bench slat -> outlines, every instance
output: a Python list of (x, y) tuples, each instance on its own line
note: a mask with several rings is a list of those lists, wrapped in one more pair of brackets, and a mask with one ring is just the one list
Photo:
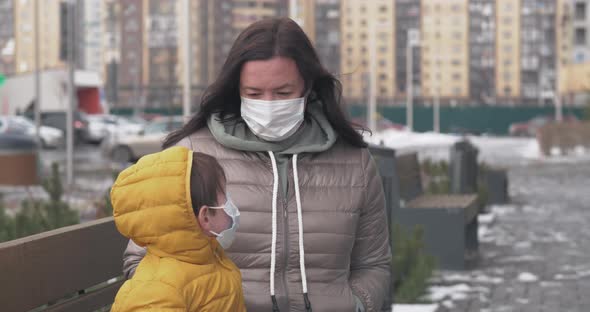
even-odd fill
[(477, 216), (478, 211), (477, 204), (477, 195), (472, 194), (460, 195), (453, 194), (449, 195), (444, 194), (442, 195), (422, 195), (411, 201), (406, 206), (406, 208), (411, 209), (458, 209), (463, 210), (466, 224), (470, 222), (473, 218)]
[(112, 303), (119, 289), (125, 281), (119, 281), (97, 291), (75, 298), (75, 300), (52, 306), (43, 312), (69, 312), (90, 311), (94, 311), (107, 305), (106, 302)]
[(119, 234), (111, 217), (55, 230), (0, 244), (0, 300), (3, 311), (26, 311), (50, 302), (54, 302), (60, 299), (66, 294), (73, 293), (97, 285), (110, 279), (121, 275), (122, 269), (122, 255), (128, 240)]

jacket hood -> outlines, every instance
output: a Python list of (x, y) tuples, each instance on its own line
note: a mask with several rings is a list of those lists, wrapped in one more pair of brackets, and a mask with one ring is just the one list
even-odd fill
[(142, 157), (136, 164), (126, 169), (120, 173), (111, 190), (111, 199), (114, 217), (116, 225), (121, 234), (131, 239), (137, 244), (143, 247), (147, 247), (148, 251), (160, 257), (171, 257), (188, 263), (201, 264), (212, 262), (216, 252), (223, 252), (217, 241), (203, 233), (193, 212), (190, 194), (190, 179), (193, 156), (193, 151), (183, 147), (173, 147), (164, 151)]
[(317, 153), (325, 151), (331, 148), (337, 140), (337, 134), (324, 114), (322, 108), (322, 102), (311, 97), (306, 107), (306, 117), (300, 129), (290, 137), (280, 142), (271, 142), (260, 139), (253, 133), (249, 129), (245, 122), (222, 122), (217, 114), (213, 114), (208, 120), (208, 127), (217, 142), (226, 147), (242, 151), (257, 152), (266, 152), (270, 151), (282, 154)]

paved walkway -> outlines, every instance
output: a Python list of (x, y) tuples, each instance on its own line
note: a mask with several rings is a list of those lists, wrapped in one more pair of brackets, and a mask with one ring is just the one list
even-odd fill
[(496, 218), (491, 223), (483, 216), (483, 221), (488, 224), (480, 229), (480, 248), (482, 259), (476, 270), (461, 272), (442, 272), (435, 277), (432, 298), (441, 304), (441, 311), (480, 312), (590, 312), (590, 163), (564, 164), (549, 164), (545, 163), (509, 168), (510, 190), (513, 202), (509, 205), (491, 207)]

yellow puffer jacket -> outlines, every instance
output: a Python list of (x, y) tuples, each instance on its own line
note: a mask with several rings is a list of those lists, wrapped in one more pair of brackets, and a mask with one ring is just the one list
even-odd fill
[(182, 147), (174, 147), (164, 151), (143, 157), (138, 163), (121, 172), (112, 189), (111, 195), (116, 226), (121, 233), (139, 245), (147, 247), (147, 254), (138, 267), (135, 274), (131, 280), (126, 281), (118, 293), (111, 311), (115, 312), (146, 311), (245, 311), (240, 272), (233, 262), (227, 258), (223, 250), (216, 240), (203, 234), (192, 209), (190, 194), (190, 175), (192, 164), (192, 151)]

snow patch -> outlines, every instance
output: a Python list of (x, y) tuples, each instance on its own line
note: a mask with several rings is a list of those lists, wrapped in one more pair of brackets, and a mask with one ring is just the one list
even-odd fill
[(436, 304), (394, 304), (392, 307), (392, 311), (395, 312), (436, 312), (439, 306)]
[(480, 214), (478, 217), (478, 221), (479, 225), (491, 225), (496, 219), (496, 215), (492, 212), (490, 213), (484, 214)]
[(450, 298), (463, 298), (462, 295), (458, 295), (461, 293), (467, 293), (472, 291), (472, 289), (469, 285), (465, 284), (457, 284), (459, 285), (445, 286), (430, 286), (428, 290), (429, 294), (425, 296), (429, 301), (438, 302)]
[(521, 282), (529, 283), (530, 282), (534, 282), (538, 281), (538, 277), (535, 275), (529, 272), (524, 272), (519, 274), (518, 279)]
[(515, 247), (517, 249), (528, 249), (532, 247), (532, 243), (528, 241), (524, 241), (516, 244)]
[(509, 257), (500, 260), (499, 262), (502, 263), (509, 263), (528, 262), (533, 262), (540, 261), (544, 260), (544, 258), (539, 256), (527, 255), (523, 255), (525, 256)]

